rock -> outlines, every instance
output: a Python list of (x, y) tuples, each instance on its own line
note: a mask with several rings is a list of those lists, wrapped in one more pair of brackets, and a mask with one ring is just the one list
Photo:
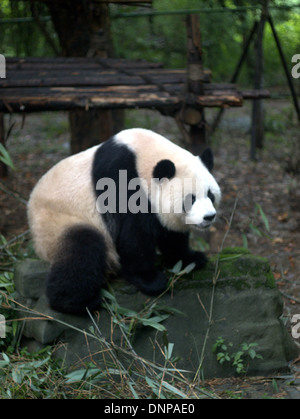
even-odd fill
[(49, 264), (43, 261), (31, 259), (27, 259), (16, 264), (15, 269), (14, 276), (14, 280), (15, 286), (19, 294), (23, 297), (37, 299), (44, 293), (45, 289), (45, 282), (48, 270), (49, 270)]
[[(228, 248), (211, 260), (205, 269), (181, 276), (176, 282), (172, 290), (158, 299), (150, 298), (138, 292), (134, 288), (120, 280), (112, 282), (116, 301), (111, 304), (112, 310), (117, 307), (118, 314), (113, 322), (109, 313), (104, 309), (94, 315), (76, 316), (58, 313), (49, 308), (44, 292), (44, 284), (47, 274), (48, 266), (42, 262), (29, 260), (19, 263), (16, 269), (16, 287), (20, 301), (24, 301), (36, 311), (48, 317), (44, 320), (30, 320), (30, 314), (24, 329), (24, 336), (30, 337), (43, 344), (50, 344), (57, 341), (64, 343), (54, 355), (64, 359), (67, 365), (74, 366), (77, 362), (88, 361), (91, 357), (101, 362), (111, 361), (110, 353), (111, 345), (115, 348), (125, 364), (133, 359), (123, 351), (130, 352), (117, 322), (122, 312), (133, 319), (135, 313), (139, 313), (145, 324), (154, 317), (164, 316), (164, 321), (155, 323), (156, 327), (165, 326), (165, 332), (139, 323), (134, 330), (131, 341), (134, 351), (140, 356), (163, 365), (165, 361), (161, 351), (169, 343), (174, 344), (172, 356), (178, 358), (176, 367), (189, 371), (193, 377), (201, 364), (201, 374), (206, 378), (231, 376), (236, 374), (236, 369), (232, 364), (233, 354), (239, 351), (243, 343), (256, 344), (255, 350), (263, 359), (252, 359), (244, 352), (243, 363), (248, 375), (265, 375), (288, 369), (288, 362), (298, 356), (299, 350), (280, 320), (283, 304), (268, 263), (267, 259), (254, 256), (244, 249), (238, 248)], [(227, 351), (232, 360), (221, 364), (212, 349), (219, 337), (227, 344)], [(152, 306), (152, 313), (150, 317), (145, 316), (145, 306)], [(209, 313), (212, 315), (209, 323)]]

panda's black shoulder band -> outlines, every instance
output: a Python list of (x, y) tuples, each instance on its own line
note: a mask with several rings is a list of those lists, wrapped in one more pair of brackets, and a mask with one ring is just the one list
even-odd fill
[(212, 151), (210, 148), (206, 148), (200, 157), (202, 161), (208, 170), (211, 172), (213, 168), (214, 164), (214, 159)]

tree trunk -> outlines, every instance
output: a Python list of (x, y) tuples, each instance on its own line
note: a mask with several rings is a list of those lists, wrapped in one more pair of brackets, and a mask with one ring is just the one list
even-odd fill
[[(62, 56), (86, 57), (111, 57), (113, 54), (113, 50), (110, 29), (109, 8), (108, 4), (100, 2), (97, 0), (79, 0), (75, 2), (72, 0), (65, 0), (62, 2), (47, 2), (47, 3), (52, 20), (60, 41)], [(100, 110), (92, 109), (87, 111), (81, 110), (70, 111), (69, 116), (71, 136), (71, 152), (76, 153), (99, 143), (107, 139), (122, 128), (123, 124), (123, 111)]]

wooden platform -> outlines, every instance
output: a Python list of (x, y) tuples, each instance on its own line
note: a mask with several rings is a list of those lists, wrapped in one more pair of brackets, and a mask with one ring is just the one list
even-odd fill
[[(172, 70), (164, 69), (161, 64), (144, 61), (134, 61), (118, 59), (62, 58), (8, 58), (6, 62), (6, 79), (0, 79), (0, 112), (8, 113), (17, 112), (30, 112), (56, 110), (62, 110), (100, 108), (106, 109), (123, 108), (155, 108), (167, 114), (175, 114), (181, 108), (184, 101), (188, 100), (185, 94), (186, 69)], [(268, 92), (264, 91), (257, 92), (249, 91), (245, 93), (238, 91), (235, 85), (210, 83), (210, 72), (205, 70), (204, 91), (204, 96), (193, 97), (193, 106), (206, 107), (221, 107), (242, 106), (243, 98), (264, 97), (268, 97)]]

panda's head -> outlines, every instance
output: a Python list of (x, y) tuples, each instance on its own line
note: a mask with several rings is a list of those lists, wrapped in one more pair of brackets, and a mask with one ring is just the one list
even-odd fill
[(220, 188), (211, 173), (213, 166), (213, 156), (211, 150), (207, 149), (200, 157), (194, 156), (189, 153), (184, 158), (164, 159), (158, 161), (153, 169), (152, 176), (154, 186), (151, 190), (151, 203), (154, 207), (162, 225), (171, 230), (176, 231), (186, 231), (193, 227), (200, 229), (208, 228), (216, 219), (216, 209), (219, 204), (221, 196)]

